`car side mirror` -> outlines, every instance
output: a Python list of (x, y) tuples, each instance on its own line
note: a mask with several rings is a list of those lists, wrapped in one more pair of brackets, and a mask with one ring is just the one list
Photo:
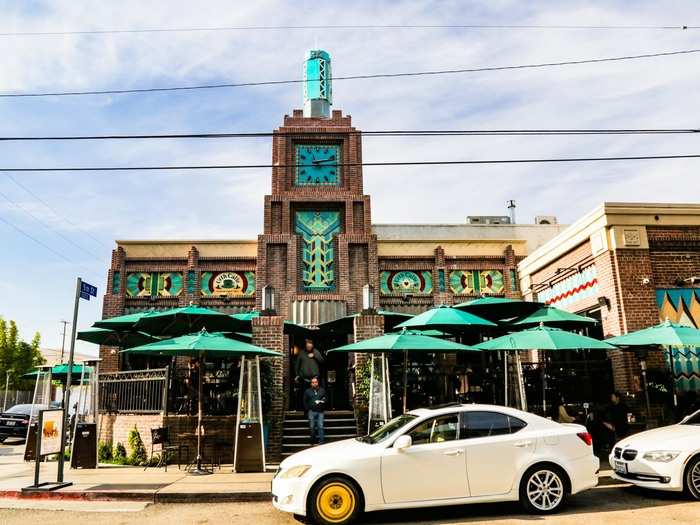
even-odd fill
[(412, 440), (411, 436), (407, 435), (403, 435), (398, 437), (393, 444), (393, 448), (399, 451), (404, 450), (408, 448), (412, 445)]

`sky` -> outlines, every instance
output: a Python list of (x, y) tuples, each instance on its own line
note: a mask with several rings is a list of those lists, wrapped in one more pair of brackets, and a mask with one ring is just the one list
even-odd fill
[[(329, 51), (335, 76), (497, 66), (607, 57), (700, 48), (700, 30), (452, 29), (281, 29), (25, 36), (0, 35), (0, 93), (120, 89), (302, 78), (303, 54), (314, 47)], [(98, 300), (81, 301), (78, 330), (101, 318), (102, 295), (115, 239), (252, 239), (262, 231), (263, 196), (270, 191), (270, 169), (228, 171), (0, 173), (0, 317), (16, 320), (26, 340), (39, 330), (45, 347), (61, 346), (61, 320), (71, 320), (76, 277), (80, 276), (100, 289)], [(642, 60), (536, 69), (388, 79), (336, 81), (333, 85), (334, 109), (342, 109), (359, 129), (697, 128), (700, 111), (700, 54)], [(237, 2), (122, 1), (118, 2), (0, 0), (0, 33), (196, 27), (332, 25), (700, 25), (696, 0), (617, 2), (490, 0), (477, 1)], [(463, 223), (467, 215), (506, 214), (506, 200), (516, 199), (518, 222), (532, 222), (535, 215), (556, 215), (560, 223), (569, 223), (604, 201), (698, 202), (698, 159), (603, 163), (374, 167), (364, 168), (365, 192), (371, 195), (374, 223)], [(281, 125), (283, 116), (303, 104), (300, 84), (140, 94), (0, 99), (0, 136), (271, 131)], [(649, 136), (364, 138), (364, 162), (681, 154), (698, 153), (696, 135), (655, 135)], [(252, 139), (68, 142), (0, 142), (0, 168), (173, 164), (265, 164), (271, 161), (270, 140)], [(78, 342), (81, 352), (97, 352), (94, 346)]]

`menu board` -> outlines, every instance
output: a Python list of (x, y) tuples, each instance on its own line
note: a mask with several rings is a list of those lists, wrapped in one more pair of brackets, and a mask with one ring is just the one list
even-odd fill
[(40, 451), (39, 455), (43, 456), (60, 453), (61, 437), (62, 429), (64, 418), (62, 409), (55, 409), (53, 410), (45, 410), (41, 411), (39, 420), (41, 425)]

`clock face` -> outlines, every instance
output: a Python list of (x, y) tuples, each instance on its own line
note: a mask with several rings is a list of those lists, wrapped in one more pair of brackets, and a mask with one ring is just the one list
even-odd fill
[(340, 181), (339, 173), (340, 153), (340, 147), (337, 145), (296, 145), (296, 185), (339, 185)]

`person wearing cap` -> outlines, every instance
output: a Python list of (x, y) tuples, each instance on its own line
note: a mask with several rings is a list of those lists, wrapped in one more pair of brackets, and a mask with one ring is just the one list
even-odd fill
[(310, 339), (305, 339), (305, 347), (299, 354), (296, 359), (295, 368), (295, 381), (300, 384), (300, 392), (303, 394), (311, 385), (311, 379), (321, 377), (321, 366), (324, 362), (323, 356), (314, 346), (314, 342)]

